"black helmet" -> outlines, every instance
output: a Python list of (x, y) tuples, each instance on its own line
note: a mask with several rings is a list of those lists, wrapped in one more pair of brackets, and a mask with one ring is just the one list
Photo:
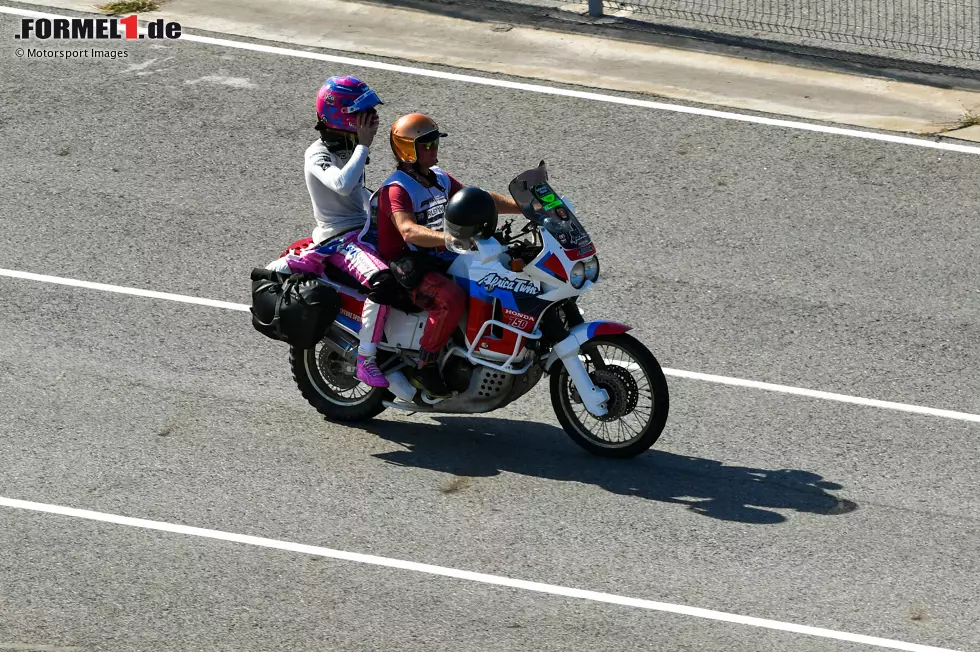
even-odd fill
[(444, 216), (445, 231), (457, 249), (470, 250), (474, 239), (486, 239), (492, 237), (498, 226), (498, 213), (494, 199), (489, 193), (475, 186), (470, 186), (457, 191), (447, 204)]

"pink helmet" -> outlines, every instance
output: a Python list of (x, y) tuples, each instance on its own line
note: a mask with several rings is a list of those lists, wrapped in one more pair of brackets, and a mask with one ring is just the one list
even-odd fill
[(361, 111), (367, 110), (383, 103), (373, 90), (365, 83), (351, 76), (335, 76), (330, 78), (320, 87), (316, 101), (316, 110), (318, 119), (327, 127), (348, 132), (356, 132), (356, 114)]

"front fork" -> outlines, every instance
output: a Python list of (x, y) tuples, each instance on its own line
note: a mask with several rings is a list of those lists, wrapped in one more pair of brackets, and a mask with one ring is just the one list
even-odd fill
[(547, 369), (552, 365), (556, 358), (562, 361), (586, 408), (593, 416), (600, 417), (608, 413), (607, 404), (609, 397), (606, 391), (594, 385), (580, 356), (581, 349), (579, 339), (575, 333), (554, 345), (547, 363)]
[[(594, 385), (580, 356), (582, 347), (593, 338), (603, 336), (612, 336), (630, 331), (629, 325), (606, 320), (585, 321), (575, 301), (570, 301), (563, 304), (556, 304), (543, 317), (540, 327), (546, 338), (555, 343), (552, 348), (544, 364), (545, 371), (550, 373), (552, 365), (560, 359), (565, 367), (588, 411), (596, 417), (605, 416), (608, 412), (608, 402), (610, 398), (606, 391)], [(602, 365), (601, 359), (597, 364)]]

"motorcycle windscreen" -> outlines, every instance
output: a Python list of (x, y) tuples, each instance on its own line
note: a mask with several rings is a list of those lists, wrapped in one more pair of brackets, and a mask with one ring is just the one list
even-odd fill
[(527, 219), (542, 226), (555, 237), (564, 249), (578, 249), (588, 246), (591, 242), (591, 238), (570, 208), (562, 201), (559, 195), (549, 183), (546, 163), (542, 160), (538, 167), (525, 171), (514, 179), (509, 186), (509, 191)]
[(525, 171), (513, 179), (509, 186), (509, 192), (520, 207), (526, 218), (533, 222), (539, 223), (540, 219), (532, 206), (532, 202), (535, 198), (532, 190), (536, 185), (548, 182), (548, 175), (545, 162), (541, 161), (538, 167)]

